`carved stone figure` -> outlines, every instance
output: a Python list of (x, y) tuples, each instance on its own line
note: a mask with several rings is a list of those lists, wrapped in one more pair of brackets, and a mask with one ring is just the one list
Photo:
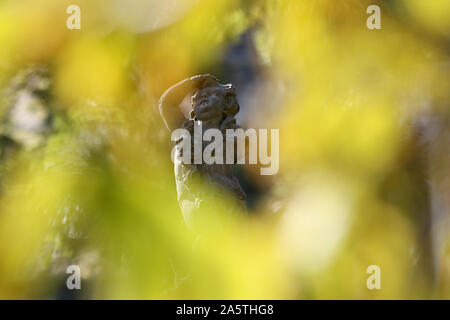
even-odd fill
[[(191, 139), (192, 151), (196, 139), (202, 139), (202, 137), (194, 134), (197, 125), (202, 127), (203, 131), (212, 128), (220, 130), (226, 138), (225, 130), (238, 128), (235, 117), (240, 108), (236, 98), (236, 93), (231, 84), (223, 85), (212, 75), (199, 75), (184, 80), (169, 88), (161, 97), (159, 107), (161, 115), (170, 133), (179, 128), (185, 129), (190, 133), (190, 137), (181, 137)], [(178, 200), (182, 212), (186, 222), (191, 228), (196, 229), (196, 225), (201, 214), (214, 215), (220, 202), (226, 201), (226, 213), (237, 214), (244, 211), (246, 195), (242, 189), (239, 182), (232, 172), (233, 164), (194, 164), (194, 160), (189, 164), (181, 162), (182, 152), (179, 139), (176, 143), (174, 161)], [(185, 117), (179, 106), (188, 94), (191, 94), (191, 110), (188, 117)], [(202, 141), (196, 141), (202, 144), (202, 151), (210, 143)], [(226, 151), (224, 147), (223, 154), (226, 159)], [(191, 152), (191, 157), (194, 158), (194, 152)]]

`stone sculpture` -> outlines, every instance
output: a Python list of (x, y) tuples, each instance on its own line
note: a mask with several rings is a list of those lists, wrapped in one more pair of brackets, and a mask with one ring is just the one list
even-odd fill
[[(162, 117), (170, 133), (179, 128), (186, 129), (190, 134), (190, 141), (193, 151), (194, 139), (201, 139), (201, 145), (203, 149), (208, 145), (200, 137), (193, 134), (197, 126), (201, 126), (203, 132), (208, 129), (213, 128), (220, 130), (226, 138), (225, 130), (238, 128), (235, 117), (240, 108), (236, 96), (235, 90), (231, 84), (223, 85), (212, 75), (199, 75), (184, 80), (169, 88), (162, 96), (159, 103), (159, 109)], [(245, 203), (246, 195), (237, 179), (232, 172), (234, 164), (208, 164), (204, 163), (198, 164), (181, 162), (182, 149), (178, 147), (180, 139), (176, 141), (174, 161), (178, 201), (185, 220), (189, 227), (196, 229), (196, 225), (201, 214), (214, 215), (217, 209), (217, 205), (225, 200), (227, 213), (236, 214), (245, 211)], [(191, 97), (191, 109), (189, 116), (185, 116), (180, 108), (180, 104), (189, 93)], [(226, 151), (224, 147), (224, 157), (226, 157)], [(192, 158), (195, 152), (191, 152)]]

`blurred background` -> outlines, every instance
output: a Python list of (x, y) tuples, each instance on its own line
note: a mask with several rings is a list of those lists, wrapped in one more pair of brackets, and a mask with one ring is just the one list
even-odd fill
[[(0, 0), (0, 299), (10, 299), (450, 299), (450, 145), (449, 98), (450, 2), (446, 0), (342, 0), (213, 0)], [(237, 123), (246, 128), (279, 128), (280, 170), (276, 176), (260, 176), (259, 164), (238, 167), (237, 174), (247, 194), (248, 216), (225, 220), (226, 203), (217, 205), (218, 214), (204, 222), (216, 230), (203, 242), (185, 226), (177, 201), (169, 135), (158, 112), (157, 101), (166, 88), (187, 77), (207, 73), (216, 75), (222, 83), (234, 83), (241, 107)], [(81, 290), (66, 289), (66, 268), (73, 263), (81, 267)], [(381, 7), (381, 30), (368, 30), (366, 8), (373, 3)], [(81, 30), (69, 30), (66, 25), (68, 5), (78, 5), (81, 10)], [(366, 267), (377, 264), (381, 270), (381, 290), (368, 290)]]

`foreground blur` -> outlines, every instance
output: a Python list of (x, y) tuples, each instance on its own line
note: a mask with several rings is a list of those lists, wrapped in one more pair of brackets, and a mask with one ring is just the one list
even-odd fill
[[(109, 0), (70, 1), (32, 0), (0, 2), (0, 298), (33, 298), (294, 299), (355, 298), (359, 299), (450, 298), (450, 153), (449, 90), (450, 8), (447, 0), (375, 1), (381, 7), (382, 30), (368, 30), (366, 9), (374, 1), (224, 0), (207, 1)], [(231, 82), (237, 87), (243, 128), (280, 128), (280, 172), (274, 176), (260, 176), (258, 165), (245, 166), (239, 173), (249, 195), (249, 215), (237, 219), (228, 218), (226, 196), (213, 214), (203, 216), (201, 237), (186, 228), (176, 198), (170, 140), (156, 107), (159, 97), (168, 87), (185, 78), (202, 73), (213, 73), (224, 83)], [(81, 267), (82, 291), (66, 290), (66, 268), (73, 263)], [(67, 6), (75, 3), (81, 7), (81, 30), (66, 29)], [(381, 290), (368, 290), (366, 267), (377, 264), (381, 269)]]

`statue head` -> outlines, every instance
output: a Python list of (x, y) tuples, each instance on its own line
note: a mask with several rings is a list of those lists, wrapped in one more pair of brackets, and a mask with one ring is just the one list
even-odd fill
[(240, 108), (236, 98), (235, 90), (231, 84), (222, 85), (214, 81), (206, 81), (192, 97), (192, 106), (193, 110), (191, 112), (190, 117), (195, 120), (206, 121), (213, 125), (218, 125), (224, 119), (228, 117), (233, 117), (238, 113)]

